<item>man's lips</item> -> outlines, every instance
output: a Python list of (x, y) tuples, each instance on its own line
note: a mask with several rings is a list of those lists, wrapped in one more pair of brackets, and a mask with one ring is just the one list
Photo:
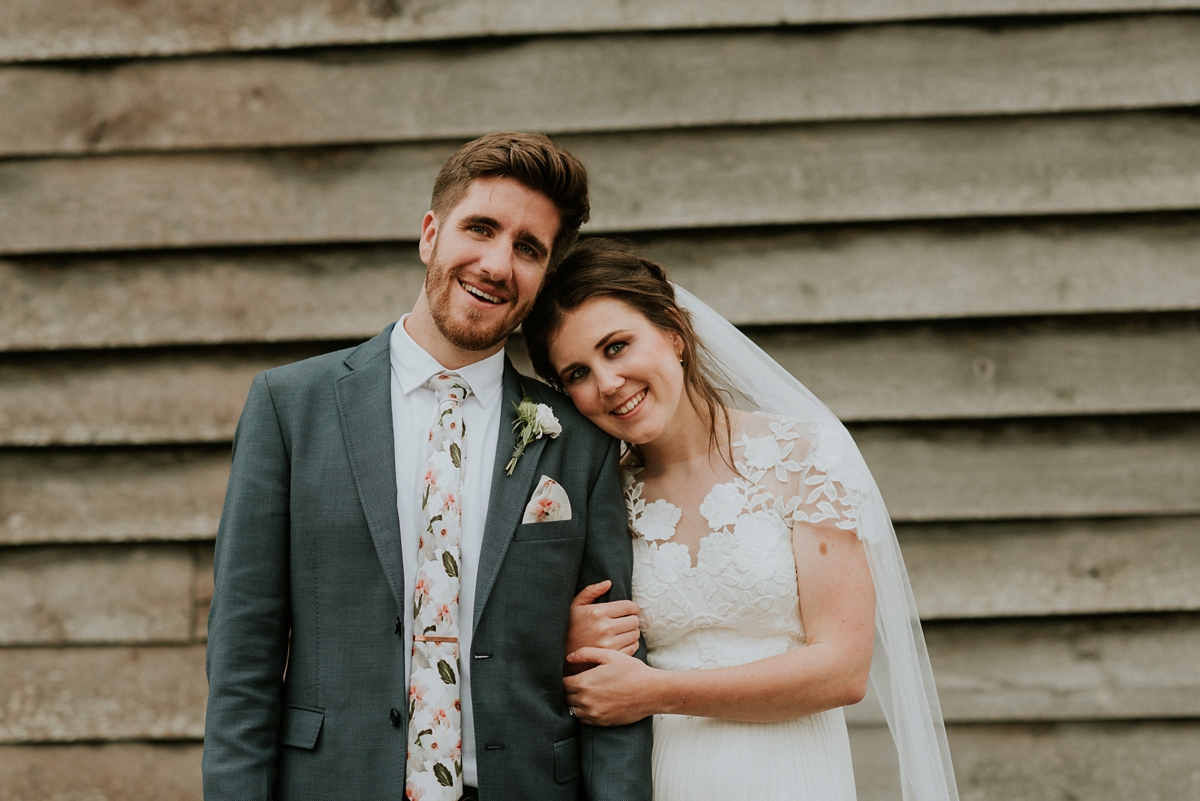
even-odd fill
[(490, 293), (479, 287), (459, 279), (459, 283), (466, 292), (472, 296), (487, 303), (498, 305), (505, 303), (506, 301), (503, 297)]

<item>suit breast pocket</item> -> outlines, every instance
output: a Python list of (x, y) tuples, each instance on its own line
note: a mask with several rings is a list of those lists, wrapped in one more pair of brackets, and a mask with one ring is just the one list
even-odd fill
[(514, 537), (514, 541), (540, 541), (566, 539), (579, 537), (581, 532), (580, 519), (571, 519), (546, 522), (521, 524), (517, 527)]

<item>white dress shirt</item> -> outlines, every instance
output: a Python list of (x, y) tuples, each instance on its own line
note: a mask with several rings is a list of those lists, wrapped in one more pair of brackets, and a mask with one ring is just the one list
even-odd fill
[[(462, 760), (464, 784), (478, 786), (471, 698), (471, 649), (476, 578), (487, 512), (500, 423), (504, 361), (504, 351), (454, 371), (471, 387), (471, 394), (460, 407), (466, 432), (463, 459), (459, 622), (460, 669), (462, 717)], [(420, 504), (423, 475), (431, 450), (428, 437), (439, 408), (433, 391), (423, 384), (432, 376), (447, 369), (410, 337), (403, 326), (407, 315), (396, 324), (390, 337), (391, 397), (397, 484), (397, 503), (401, 535), (405, 587), (409, 595), (402, 620), (405, 649), (405, 676), (409, 677), (412, 645), (412, 590), (416, 576), (420, 534), (425, 527)]]

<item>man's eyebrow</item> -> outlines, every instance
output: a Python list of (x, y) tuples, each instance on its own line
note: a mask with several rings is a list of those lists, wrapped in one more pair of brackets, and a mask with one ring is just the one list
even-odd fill
[[(519, 230), (516, 236), (517, 240), (530, 245), (537, 252), (539, 256), (544, 257), (549, 254), (549, 247), (534, 234), (527, 230)], [(497, 219), (486, 215), (467, 215), (462, 220), (462, 226), (483, 225), (501, 231), (503, 227)]]
[(485, 215), (468, 215), (462, 219), (462, 225), (482, 225), (498, 229), (502, 228), (498, 220), (492, 217)]
[(517, 239), (530, 245), (536, 251), (540, 257), (545, 257), (549, 252), (549, 248), (533, 233), (526, 230), (518, 231)]

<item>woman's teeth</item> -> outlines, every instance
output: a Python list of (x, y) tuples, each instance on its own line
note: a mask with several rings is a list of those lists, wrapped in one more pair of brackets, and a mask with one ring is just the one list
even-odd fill
[(460, 282), (460, 283), (467, 292), (473, 295), (489, 302), (498, 304), (502, 302), (502, 299), (496, 296), (484, 292), (470, 285)]
[(639, 405), (646, 395), (647, 390), (642, 390), (625, 404), (611, 412), (616, 415), (624, 415), (631, 411)]

